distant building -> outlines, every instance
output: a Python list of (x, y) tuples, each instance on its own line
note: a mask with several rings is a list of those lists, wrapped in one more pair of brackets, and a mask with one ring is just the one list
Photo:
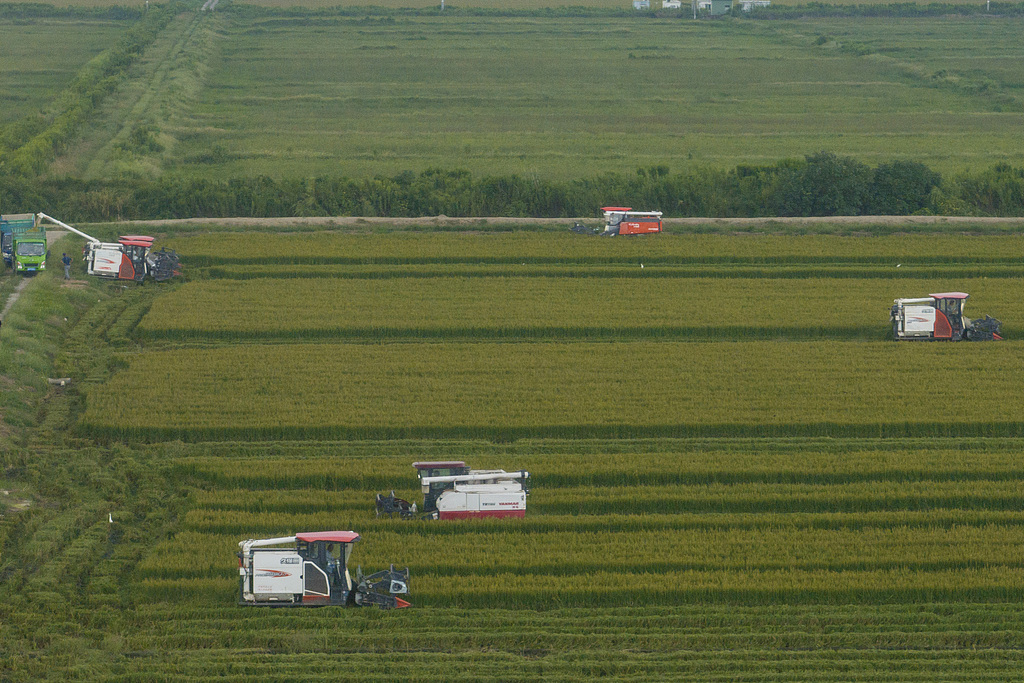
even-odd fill
[(633, 0), (633, 6), (634, 10), (650, 10), (650, 0)]
[(739, 0), (742, 11), (748, 12), (755, 8), (769, 7), (771, 3), (770, 0)]
[(698, 0), (698, 9), (708, 12), (710, 15), (714, 16), (727, 14), (731, 10), (732, 0)]
[(681, 9), (681, 0), (663, 0), (662, 5), (662, 9)]

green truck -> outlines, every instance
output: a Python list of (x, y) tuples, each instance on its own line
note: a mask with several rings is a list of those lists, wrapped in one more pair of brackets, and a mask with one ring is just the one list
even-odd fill
[(0, 248), (5, 264), (18, 273), (27, 274), (45, 270), (47, 253), (45, 229), (34, 214), (14, 214), (0, 216)]

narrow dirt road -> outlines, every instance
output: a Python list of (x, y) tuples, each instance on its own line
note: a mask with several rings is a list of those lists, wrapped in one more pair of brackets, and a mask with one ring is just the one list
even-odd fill
[(30, 282), (30, 278), (24, 278), (17, 285), (8, 298), (0, 314), (0, 321), (2, 321), (6, 316), (8, 312), (20, 296), (21, 293)]

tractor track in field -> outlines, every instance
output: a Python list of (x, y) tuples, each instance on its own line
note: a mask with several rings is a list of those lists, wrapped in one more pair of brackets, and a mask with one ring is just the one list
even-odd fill
[[(597, 225), (599, 219), (585, 218), (452, 217), (441, 215), (412, 218), (362, 217), (337, 216), (333, 217), (211, 218), (197, 218), (123, 221), (124, 225), (160, 227), (189, 226), (283, 228), (337, 229), (386, 228), (397, 229), (424, 228), (461, 229), (468, 231), (502, 228), (533, 227), (568, 228), (576, 221)], [(921, 226), (960, 227), (966, 232), (978, 227), (1024, 227), (1024, 217), (898, 216), (837, 216), (830, 217), (696, 218), (665, 218), (664, 223), (667, 228), (711, 227), (731, 230), (740, 233), (753, 229), (801, 227), (805, 228), (824, 225), (841, 226), (851, 228), (880, 226), (917, 228)]]
[(27, 278), (23, 278), (22, 281), (17, 284), (5, 303), (3, 308), (0, 312), (0, 320), (6, 317), (9, 311), (19, 298), (21, 293), (31, 280)]

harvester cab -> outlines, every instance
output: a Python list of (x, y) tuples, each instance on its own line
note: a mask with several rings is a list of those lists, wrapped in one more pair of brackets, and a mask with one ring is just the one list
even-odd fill
[(603, 207), (605, 226), (603, 231), (590, 228), (578, 223), (573, 226), (572, 231), (583, 234), (596, 234), (602, 236), (633, 235), (659, 233), (663, 231), (662, 212), (656, 211), (635, 211), (630, 207)]
[(909, 340), (984, 341), (1001, 340), (1000, 332), (1001, 322), (987, 315), (982, 319), (971, 320), (963, 315), (964, 305), (969, 295), (962, 292), (945, 292), (918, 298), (896, 299), (890, 311), (893, 335), (894, 340)]
[(239, 604), (273, 606), (375, 605), (385, 609), (407, 607), (411, 604), (395, 596), (408, 593), (409, 570), (400, 571), (390, 568), (364, 577), (360, 567), (354, 583), (349, 570), (349, 559), (354, 543), (360, 539), (359, 534), (351, 531), (299, 533), (294, 536), (265, 539), (250, 539), (239, 543), (239, 571), (240, 577)]
[[(424, 499), (421, 513), (428, 519), (454, 519), (484, 517), (525, 517), (526, 499), (529, 491), (525, 484), (530, 474), (525, 471), (507, 472), (503, 470), (470, 470), (464, 461), (414, 462), (413, 467), (417, 470)], [(390, 496), (377, 495), (377, 514), (390, 516), (395, 513), (408, 520), (417, 516), (417, 505), (396, 497), (393, 491)]]

